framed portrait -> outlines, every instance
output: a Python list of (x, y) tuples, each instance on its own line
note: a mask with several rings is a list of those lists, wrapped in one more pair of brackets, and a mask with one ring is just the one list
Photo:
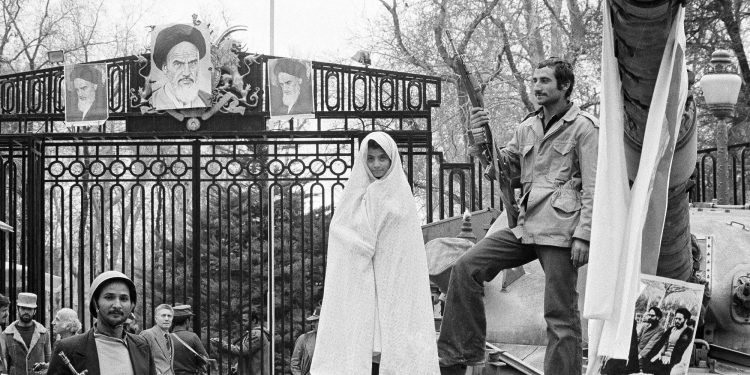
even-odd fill
[(640, 275), (640, 293), (636, 301), (633, 330), (631, 338), (629, 358), (627, 360), (599, 357), (593, 364), (598, 367), (597, 374), (637, 374), (642, 373), (658, 375), (667, 375), (674, 374), (687, 375), (692, 350), (700, 313), (704, 290), (704, 285), (689, 283), (677, 280), (649, 275)]
[(268, 75), (270, 87), (269, 108), (271, 117), (314, 117), (314, 108), (312, 78), (312, 66), (311, 61), (286, 58), (279, 58), (268, 61)]
[(73, 126), (82, 126), (99, 125), (108, 119), (109, 112), (108, 103), (108, 85), (107, 68), (105, 63), (98, 63), (94, 64), (73, 64), (64, 66), (65, 86), (65, 122)]
[(156, 27), (152, 33), (151, 54), (151, 68), (149, 78), (153, 83), (153, 91), (149, 100), (152, 106), (158, 110), (210, 107), (212, 102), (211, 90), (212, 86), (211, 79), (213, 67), (211, 61), (211, 46), (207, 27), (198, 27), (188, 24), (169, 24)]

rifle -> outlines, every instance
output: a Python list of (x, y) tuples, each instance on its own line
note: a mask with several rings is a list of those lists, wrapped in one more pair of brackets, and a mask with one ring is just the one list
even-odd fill
[[(460, 77), (472, 107), (480, 107), (484, 108), (484, 100), (478, 84), (474, 76), (468, 70), (461, 56), (455, 47), (449, 31), (446, 30), (445, 33), (454, 53), (454, 65)], [(466, 135), (469, 147), (477, 147), (481, 151), (478, 156), (483, 165), (489, 165), (492, 160), (492, 138), (489, 125), (485, 124), (481, 128), (473, 129), (466, 129)]]
[(86, 375), (88, 371), (87, 369), (83, 370), (82, 372), (78, 372), (69, 360), (68, 358), (62, 350), (58, 354), (63, 362), (69, 369), (73, 375)]
[[(492, 166), (496, 172), (499, 185), (500, 198), (507, 213), (509, 228), (514, 228), (517, 224), (519, 210), (512, 184), (512, 177), (516, 174), (506, 158), (499, 157), (493, 159), (492, 148), (492, 135), (488, 124), (484, 124), (479, 128), (470, 128), (466, 130), (466, 139), (470, 148), (476, 147), (481, 152), (477, 156), (483, 166)], [(475, 78), (468, 70), (461, 56), (457, 50), (449, 33), (446, 29), (445, 33), (454, 53), (453, 61), (472, 106), (484, 108), (484, 100), (478, 84)], [(490, 173), (484, 174), (490, 179)]]

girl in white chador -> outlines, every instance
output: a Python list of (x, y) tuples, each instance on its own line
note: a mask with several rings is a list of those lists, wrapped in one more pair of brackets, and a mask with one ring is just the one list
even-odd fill
[(316, 346), (311, 369), (311, 375), (368, 375), (379, 370), (379, 375), (438, 375), (439, 370), (425, 250), (414, 199), (402, 167), (396, 142), (384, 132), (374, 132), (365, 137), (357, 154), (351, 175), (330, 224), (325, 285)]

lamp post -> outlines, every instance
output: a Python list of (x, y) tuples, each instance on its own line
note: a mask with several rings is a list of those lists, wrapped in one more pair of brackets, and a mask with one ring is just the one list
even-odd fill
[(719, 204), (729, 204), (733, 194), (730, 191), (734, 177), (730, 172), (728, 145), (728, 128), (731, 124), (730, 120), (734, 115), (734, 111), (741, 85), (741, 78), (737, 73), (737, 69), (732, 61), (730, 52), (725, 50), (718, 50), (712, 53), (710, 70), (700, 80), (707, 106), (718, 120), (714, 133), (717, 150), (716, 174), (717, 178), (716, 194)]

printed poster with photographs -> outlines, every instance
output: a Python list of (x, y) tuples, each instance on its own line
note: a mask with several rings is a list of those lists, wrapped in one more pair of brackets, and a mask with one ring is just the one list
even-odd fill
[(280, 118), (307, 118), (314, 117), (314, 108), (312, 78), (312, 66), (311, 61), (288, 58), (278, 58), (268, 61), (268, 76), (270, 87), (269, 109), (271, 117)]
[(203, 26), (198, 27), (188, 24), (169, 24), (157, 26), (152, 33), (151, 56), (151, 67), (149, 78), (153, 83), (150, 104), (157, 110), (167, 110), (193, 108), (210, 107), (212, 103), (212, 87), (211, 78), (213, 69), (211, 61), (209, 30)]
[(636, 302), (633, 332), (629, 360), (611, 359), (600, 357), (593, 363), (600, 368), (595, 374), (624, 374), (687, 375), (704, 291), (704, 285), (689, 283), (672, 279), (648, 275), (640, 275), (640, 293)]
[(64, 66), (65, 86), (65, 122), (70, 126), (85, 126), (100, 125), (108, 119), (109, 112), (108, 107), (108, 83), (107, 68), (105, 63), (98, 63), (94, 64), (73, 64)]

